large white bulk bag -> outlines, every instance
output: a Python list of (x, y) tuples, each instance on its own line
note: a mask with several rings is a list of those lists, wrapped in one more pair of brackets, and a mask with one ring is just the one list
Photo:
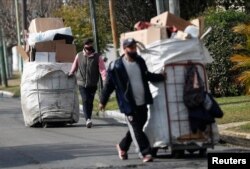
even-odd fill
[(32, 126), (38, 123), (42, 123), (47, 121), (52, 122), (65, 122), (74, 123), (79, 121), (79, 102), (77, 92), (77, 86), (75, 77), (68, 78), (67, 74), (71, 67), (71, 63), (42, 63), (30, 62), (25, 64), (22, 76), (21, 83), (21, 103), (24, 120), (26, 126)]
[[(165, 84), (163, 82), (157, 83), (150, 83), (150, 89), (153, 96), (154, 102), (152, 105), (149, 105), (149, 114), (148, 121), (144, 127), (144, 130), (148, 136), (150, 143), (153, 147), (164, 147), (169, 145), (174, 142), (177, 142), (177, 138), (178, 138), (184, 135), (190, 134), (190, 129), (188, 119), (188, 111), (184, 104), (182, 100), (183, 90), (183, 85), (179, 85), (184, 83), (184, 67), (176, 67), (175, 71), (171, 68), (166, 70), (167, 74), (167, 78)], [(199, 39), (182, 40), (170, 39), (159, 41), (146, 46), (146, 49), (140, 51), (141, 56), (144, 58), (148, 67), (149, 71), (157, 73), (164, 69), (164, 65), (169, 64), (181, 63), (185, 63), (188, 61), (197, 62), (203, 64), (211, 63), (213, 60), (206, 48)], [(211, 125), (213, 133), (213, 142), (215, 143), (218, 141), (219, 137), (217, 125), (216, 123)], [(176, 100), (180, 101), (178, 105), (176, 105)], [(178, 84), (176, 86), (167, 84), (173, 84), (174, 83)], [(166, 97), (169, 99), (167, 104), (166, 101)], [(164, 86), (166, 83), (166, 93)], [(178, 119), (182, 120), (184, 121), (179, 121)]]

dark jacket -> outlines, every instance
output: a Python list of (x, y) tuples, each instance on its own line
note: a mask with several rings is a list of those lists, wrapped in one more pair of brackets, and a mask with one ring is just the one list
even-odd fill
[(79, 54), (78, 52), (79, 66), (77, 73), (77, 84), (86, 87), (95, 87), (97, 86), (100, 74), (99, 73), (99, 58), (100, 54), (96, 53), (92, 56), (91, 57), (87, 56), (82, 52), (80, 52)]
[[(130, 82), (124, 65), (122, 59), (124, 55), (118, 59), (112, 62), (109, 67), (108, 72), (108, 73), (101, 96), (100, 101), (105, 106), (107, 102), (111, 93), (115, 90), (116, 92), (117, 101), (121, 112), (126, 114), (127, 115), (134, 113), (135, 108), (136, 104), (134, 98)], [(161, 74), (157, 74), (149, 72), (145, 63), (144, 59), (140, 56), (138, 56), (135, 61), (138, 64), (141, 71), (142, 80), (145, 92), (145, 104), (151, 104), (153, 103), (153, 99), (150, 91), (148, 81), (155, 82), (163, 81), (165, 77)]]

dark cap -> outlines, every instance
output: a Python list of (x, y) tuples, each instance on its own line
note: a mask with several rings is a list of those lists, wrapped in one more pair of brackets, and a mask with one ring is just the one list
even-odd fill
[(93, 39), (89, 38), (85, 39), (84, 38), (83, 45), (87, 45), (88, 44), (93, 43)]
[(125, 39), (123, 42), (123, 48), (129, 47), (137, 43), (137, 41), (136, 40), (132, 38), (127, 38), (129, 39)]

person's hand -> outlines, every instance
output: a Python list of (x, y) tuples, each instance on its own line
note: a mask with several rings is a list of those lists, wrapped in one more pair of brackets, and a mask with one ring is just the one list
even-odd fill
[(163, 77), (164, 76), (165, 79), (167, 79), (167, 74), (163, 68), (160, 73)]
[(67, 74), (68, 79), (69, 78), (70, 78), (74, 76), (74, 74), (71, 74), (69, 71)]
[(99, 103), (99, 110), (103, 112), (105, 111), (105, 106), (103, 104)]

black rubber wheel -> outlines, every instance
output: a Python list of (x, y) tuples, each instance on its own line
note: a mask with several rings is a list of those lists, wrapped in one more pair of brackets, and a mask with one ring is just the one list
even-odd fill
[(184, 154), (185, 150), (172, 150), (171, 155), (172, 153), (172, 157), (177, 158), (183, 158), (185, 153)]
[(187, 151), (191, 154), (192, 154), (196, 151), (198, 150), (196, 149), (188, 149)]
[(42, 123), (42, 127), (45, 128), (49, 127), (48, 126), (48, 123)]
[(207, 153), (207, 149), (205, 148), (203, 148), (199, 150), (199, 156), (202, 157), (206, 157)]

